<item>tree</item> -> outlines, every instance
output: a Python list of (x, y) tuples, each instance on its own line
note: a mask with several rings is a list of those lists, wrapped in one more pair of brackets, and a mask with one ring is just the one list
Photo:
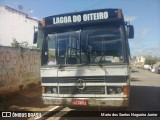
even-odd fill
[(155, 57), (147, 57), (145, 60), (145, 64), (152, 65), (156, 63), (157, 62), (157, 58)]
[(136, 60), (136, 56), (133, 56), (132, 59), (134, 62)]

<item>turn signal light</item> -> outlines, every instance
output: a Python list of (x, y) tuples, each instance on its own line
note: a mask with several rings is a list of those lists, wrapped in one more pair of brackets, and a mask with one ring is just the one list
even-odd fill
[(42, 87), (42, 93), (45, 93), (45, 87)]
[(129, 91), (128, 86), (124, 86), (123, 88), (123, 92), (126, 96), (127, 95)]

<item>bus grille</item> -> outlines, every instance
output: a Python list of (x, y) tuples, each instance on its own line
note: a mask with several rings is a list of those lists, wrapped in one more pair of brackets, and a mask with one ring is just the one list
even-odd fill
[(88, 86), (87, 88), (87, 86), (83, 89), (81, 90), (79, 89), (75, 86), (64, 86), (59, 88), (59, 93), (62, 94), (105, 94), (105, 87), (103, 86), (92, 86), (94, 87)]

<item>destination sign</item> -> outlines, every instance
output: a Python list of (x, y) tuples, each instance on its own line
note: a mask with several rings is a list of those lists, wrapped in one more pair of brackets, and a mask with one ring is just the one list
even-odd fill
[(56, 15), (50, 16), (44, 18), (44, 24), (45, 22), (44, 26), (48, 27), (51, 26), (49, 27), (67, 26), (71, 26), (71, 25), (75, 26), (79, 26), (83, 24), (91, 25), (92, 24), (96, 24), (109, 21), (119, 20), (123, 20), (123, 16), (121, 10), (119, 9), (100, 9), (96, 10), (92, 10), (77, 12), (68, 13)]
[(92, 21), (101, 20), (108, 19), (108, 12), (106, 11), (102, 12), (97, 12), (91, 13), (85, 14), (87, 13), (81, 14), (71, 15), (65, 16), (61, 16), (53, 17), (53, 24), (61, 24), (74, 23), (83, 22)]

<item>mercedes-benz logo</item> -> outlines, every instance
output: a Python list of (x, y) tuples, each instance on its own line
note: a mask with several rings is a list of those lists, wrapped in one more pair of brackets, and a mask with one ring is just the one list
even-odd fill
[(85, 88), (86, 84), (84, 80), (80, 79), (79, 79), (76, 84), (78, 89), (82, 89), (81, 90)]

